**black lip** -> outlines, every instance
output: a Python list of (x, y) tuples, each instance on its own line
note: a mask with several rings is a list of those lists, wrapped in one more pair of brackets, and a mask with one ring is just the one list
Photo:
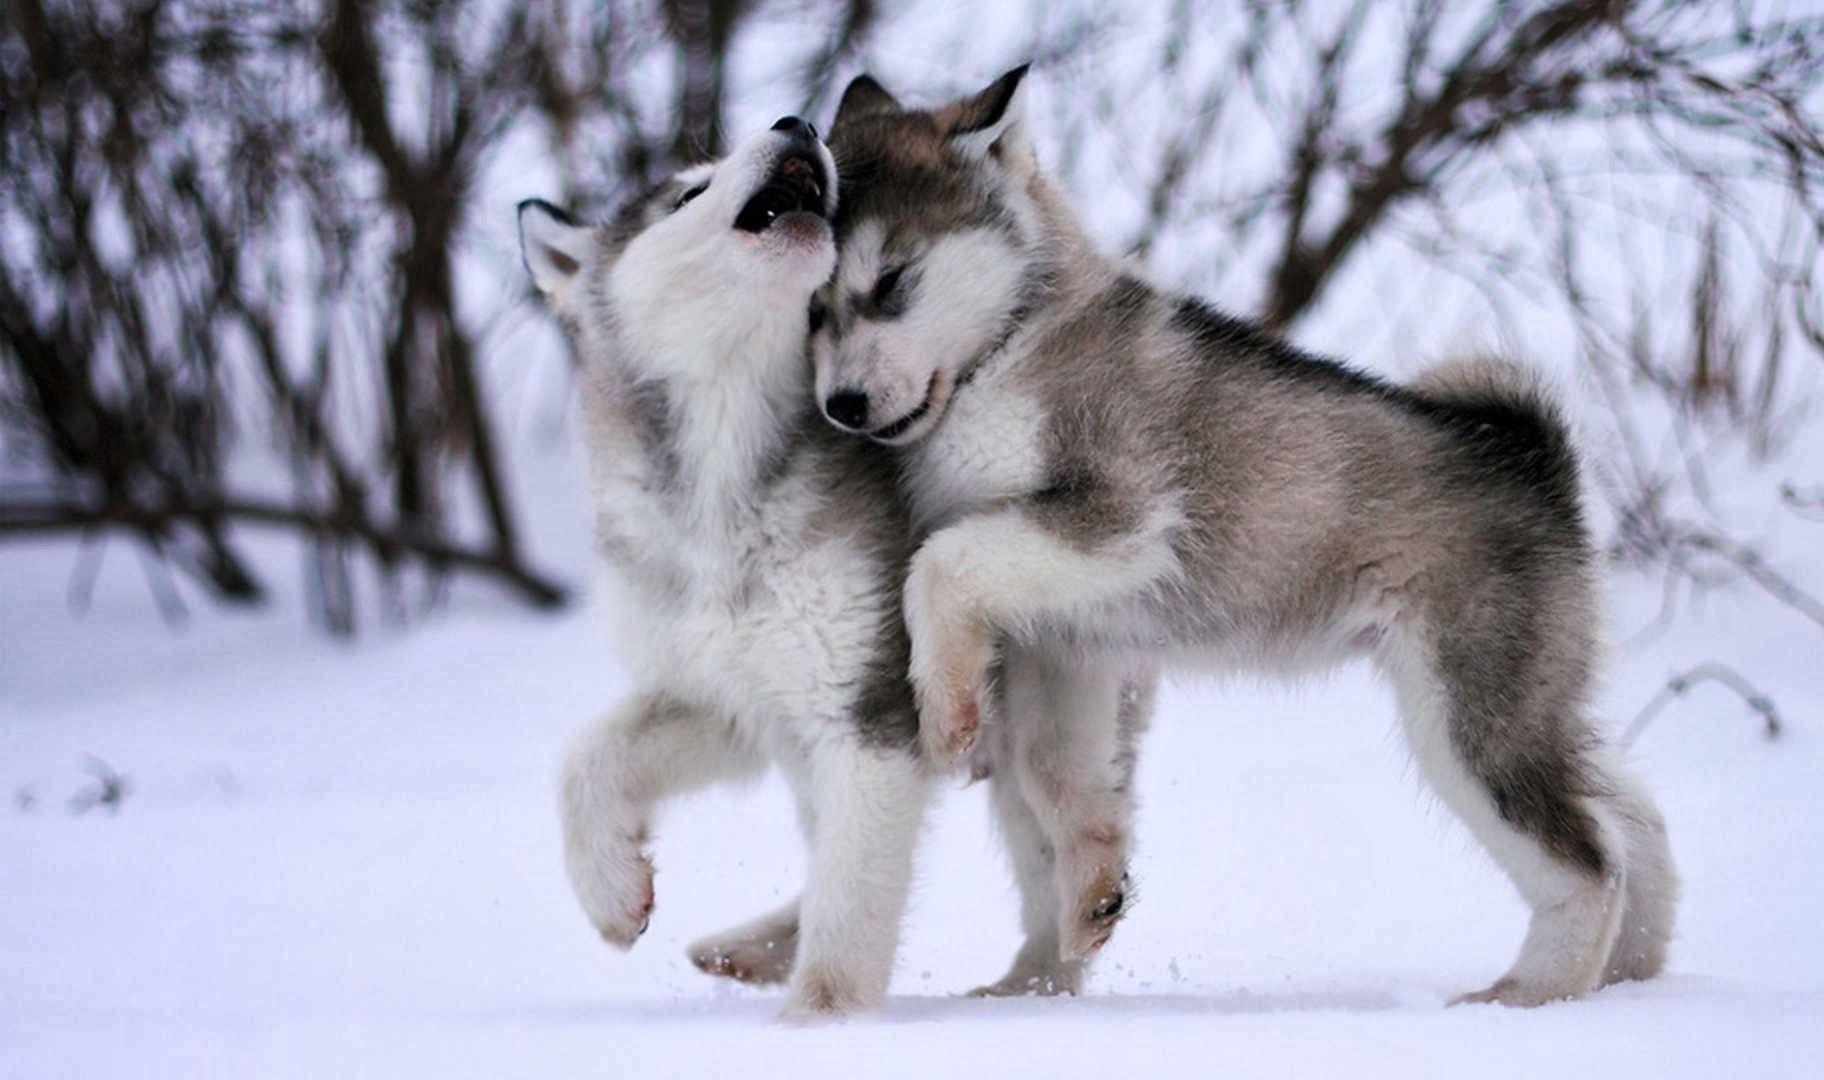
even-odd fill
[(826, 193), (829, 188), (829, 178), (823, 162), (813, 151), (793, 150), (782, 155), (775, 164), (765, 184), (742, 208), (733, 224), (735, 229), (756, 234), (763, 233), (782, 217), (795, 212), (809, 213), (820, 218), (826, 217)]
[(937, 377), (934, 373), (927, 387), (927, 391), (922, 402), (916, 408), (894, 421), (868, 433), (868, 437), (877, 441), (888, 442), (902, 434), (929, 412), (933, 400)]

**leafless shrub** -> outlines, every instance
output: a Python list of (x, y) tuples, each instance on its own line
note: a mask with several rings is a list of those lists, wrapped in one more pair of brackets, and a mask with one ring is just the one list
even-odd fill
[(1099, 45), (1075, 63), (1056, 123), (1067, 146), (1100, 128), (1139, 129), (1119, 155), (1128, 171), (1111, 186), (1106, 158), (1063, 157), (1080, 190), (1132, 186), (1145, 194), (1125, 219), (1130, 249), (1182, 280), (1230, 298), (1250, 296), (1261, 321), (1294, 334), (1327, 301), (1372, 246), (1389, 265), (1419, 262), (1468, 285), (1512, 347), (1575, 352), (1606, 414), (1615, 449), (1593, 463), (1617, 527), (1616, 555), (1691, 583), (1747, 580), (1814, 622), (1821, 607), (1790, 570), (1777, 567), (1712, 495), (1707, 462), (1722, 440), (1771, 461), (1800, 423), (1824, 347), (1819, 255), (1824, 233), (1824, 17), (1775, 4), (1551, 0), (1510, 4), (1352, 3), (1233, 5), (1220, 13), (1183, 1), (1153, 26), (1152, 55), (1136, 58), (1132, 43)]
[[(539, 606), (560, 602), (564, 590), (525, 566), (489, 413), (476, 381), (474, 331), (458, 310), (452, 269), (471, 185), (484, 154), (541, 87), (536, 23), (520, 11), (489, 20), (476, 5), (330, 3), (321, 12), (233, 0), (82, 2), (20, 0), (0, 23), (5, 112), (0, 213), (9, 241), (0, 257), (0, 322), (8, 363), (1, 401), (10, 445), (34, 478), (0, 499), (0, 535), (125, 530), (222, 600), (257, 602), (265, 591), (231, 537), (236, 523), (289, 528), (309, 541), (313, 611), (335, 633), (354, 630), (356, 556), (370, 556), (400, 611), (399, 571), (415, 563), (432, 583), (454, 569), (493, 575)], [(269, 432), (235, 430), (237, 420), (268, 426), (290, 469), (290, 492), (242, 491), (228, 476), (227, 448)], [(449, 505), (452, 486), (474, 484), (482, 536), (468, 540)], [(380, 400), (384, 422), (364, 427), (349, 400)], [(159, 588), (163, 610), (182, 611), (174, 590)], [(235, 413), (251, 396), (265, 407)]]
[[(1620, 556), (1690, 584), (1747, 579), (1811, 619), (1817, 602), (1712, 500), (1705, 458), (1715, 437), (1771, 461), (1804, 414), (1803, 379), (1824, 355), (1824, 291), (1816, 272), (1823, 225), (1824, 18), (1768, 3), (1582, 0), (1214, 5), (1178, 0), (1118, 12), (1085, 0), (1033, 1), (1015, 41), (867, 0), (355, 3), (273, 6), (246, 0), (19, 0), (0, 17), (3, 91), (0, 426), (28, 482), (0, 489), (0, 532), (132, 533), (156, 558), (227, 599), (255, 600), (262, 588), (234, 541), (237, 522), (285, 527), (308, 539), (313, 607), (332, 630), (352, 630), (358, 568), (378, 566), (391, 609), (405, 608), (404, 583), (464, 570), (497, 576), (540, 604), (562, 591), (526, 565), (477, 358), (496, 313), (463, 310), (453, 270), (470, 249), (479, 178), (512, 133), (537, 128), (571, 204), (597, 213), (682, 159), (722, 148), (730, 103), (756, 85), (733, 61), (750, 34), (798, 44), (767, 75), (816, 113), (847, 73), (870, 67), (917, 95), (959, 90), (1016, 61), (1040, 59), (1052, 88), (1048, 143), (1068, 183), (1103, 204), (1120, 241), (1165, 276), (1249, 303), (1263, 323), (1296, 335), (1349, 288), (1369, 249), (1421, 262), (1467, 284), (1512, 342), (1576, 354), (1610, 421), (1615, 448), (1596, 462)], [(287, 491), (230, 483), (229, 447), (271, 437), (290, 472)], [(914, 20), (936, 56), (877, 48)], [(1817, 509), (1796, 485), (1784, 499), (1801, 516)]]

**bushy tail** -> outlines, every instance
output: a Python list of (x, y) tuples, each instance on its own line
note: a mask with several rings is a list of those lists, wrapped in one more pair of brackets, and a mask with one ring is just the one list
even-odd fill
[(1469, 444), (1487, 453), (1491, 460), (1520, 470), (1527, 478), (1546, 482), (1575, 499), (1577, 459), (1569, 429), (1552, 394), (1538, 374), (1512, 361), (1492, 356), (1475, 356), (1445, 361), (1425, 369), (1406, 388), (1438, 417), (1460, 432)]
[(1410, 390), (1431, 401), (1470, 405), (1499, 403), (1536, 412), (1552, 419), (1557, 420), (1557, 407), (1538, 376), (1523, 366), (1505, 358), (1485, 354), (1442, 361), (1420, 372), (1409, 385)]

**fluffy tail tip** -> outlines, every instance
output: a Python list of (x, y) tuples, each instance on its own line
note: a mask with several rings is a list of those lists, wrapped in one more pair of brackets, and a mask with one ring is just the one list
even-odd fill
[(1443, 361), (1425, 369), (1410, 383), (1410, 389), (1425, 397), (1462, 403), (1485, 402), (1504, 402), (1524, 405), (1549, 414), (1557, 413), (1556, 406), (1540, 377), (1532, 370), (1507, 358), (1491, 355), (1474, 355)]

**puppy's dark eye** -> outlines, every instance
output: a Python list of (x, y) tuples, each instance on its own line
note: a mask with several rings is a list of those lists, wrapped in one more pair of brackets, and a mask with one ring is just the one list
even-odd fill
[(689, 202), (704, 193), (709, 185), (705, 183), (684, 192), (679, 198), (673, 208), (675, 210), (680, 209)]
[(870, 299), (877, 308), (889, 308), (895, 306), (906, 266), (902, 264), (887, 270), (878, 278), (870, 295)]
[(814, 301), (809, 307), (808, 316), (808, 326), (810, 334), (815, 334), (826, 324), (828, 311), (823, 303)]

